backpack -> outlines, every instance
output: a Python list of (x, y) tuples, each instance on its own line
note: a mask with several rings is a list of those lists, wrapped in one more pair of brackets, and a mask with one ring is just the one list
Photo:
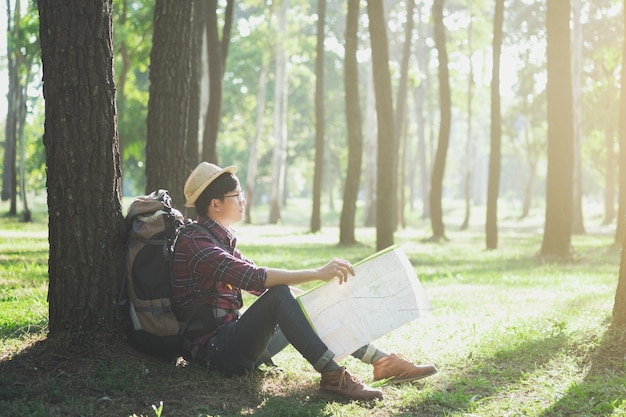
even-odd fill
[(182, 354), (183, 337), (192, 333), (197, 335), (207, 331), (212, 324), (212, 314), (202, 302), (196, 306), (181, 319), (173, 309), (171, 298), (173, 281), (172, 264), (175, 242), (180, 232), (184, 227), (194, 222), (186, 221), (180, 211), (172, 207), (168, 190), (159, 190), (145, 196), (137, 197), (130, 205), (125, 219), (127, 228), (126, 266), (125, 283), (122, 288), (126, 293), (130, 326), (128, 342), (140, 351), (167, 359), (174, 359)]

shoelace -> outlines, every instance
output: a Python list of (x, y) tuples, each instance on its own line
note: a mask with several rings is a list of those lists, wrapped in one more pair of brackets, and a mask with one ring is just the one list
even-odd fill
[(355, 385), (359, 385), (361, 382), (357, 377), (352, 375), (344, 369), (341, 375), (339, 383), (339, 388), (340, 390), (343, 385), (347, 386), (347, 382), (346, 375), (347, 373), (350, 378), (350, 379)]

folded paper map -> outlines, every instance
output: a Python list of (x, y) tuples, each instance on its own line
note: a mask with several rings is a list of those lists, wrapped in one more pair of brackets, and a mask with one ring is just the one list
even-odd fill
[(405, 253), (400, 247), (395, 246), (377, 253), (354, 265), (355, 276), (350, 276), (347, 282), (340, 285), (336, 280), (325, 283), (301, 295), (297, 299), (317, 333), (335, 355), (335, 360), (340, 361), (362, 346), (417, 318), (422, 314), (432, 310), (432, 306), (412, 266)]

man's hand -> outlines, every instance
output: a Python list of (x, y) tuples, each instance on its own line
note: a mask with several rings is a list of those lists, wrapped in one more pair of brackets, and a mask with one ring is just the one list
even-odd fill
[(350, 275), (354, 276), (354, 271), (351, 265), (348, 261), (336, 258), (318, 270), (322, 275), (320, 279), (324, 281), (329, 281), (335, 278), (339, 278), (339, 283), (341, 284), (347, 281)]

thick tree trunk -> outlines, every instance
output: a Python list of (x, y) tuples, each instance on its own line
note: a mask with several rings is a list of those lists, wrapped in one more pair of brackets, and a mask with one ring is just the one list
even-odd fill
[(572, 252), (571, 242), (573, 194), (573, 115), (571, 73), (570, 30), (570, 0), (547, 0), (547, 105), (548, 127), (548, 161), (545, 226), (541, 252), (542, 257), (567, 259), (571, 258)]
[(358, 49), (358, 34), (359, 0), (348, 0), (348, 8), (346, 20), (346, 40), (344, 73), (347, 135), (348, 149), (348, 165), (345, 185), (343, 195), (343, 202), (340, 220), (340, 229), (339, 244), (344, 245), (356, 244), (355, 229), (356, 205), (359, 188), (363, 149), (363, 140), (361, 126), (362, 121), (360, 107), (357, 53)]
[(378, 128), (378, 151), (376, 193), (377, 197), (376, 210), (377, 249), (381, 250), (394, 244), (395, 217), (393, 214), (396, 206), (395, 195), (393, 188), (395, 183), (393, 177), (396, 170), (394, 154), (396, 149), (394, 127), (394, 121), (389, 64), (389, 57), (385, 18), (382, 0), (368, 0), (368, 10), (370, 37), (372, 53), (372, 59)]
[(49, 222), (49, 325), (51, 337), (67, 330), (79, 330), (83, 332), (102, 332), (114, 317), (115, 303), (122, 270), (123, 255), (122, 250), (123, 220), (121, 212), (121, 173), (116, 122), (115, 89), (113, 74), (112, 0), (39, 1), (41, 51), (44, 72), (45, 120), (44, 144), (46, 151)]
[(500, 93), (500, 66), (504, 4), (504, 0), (496, 0), (494, 22), (493, 49), (493, 59), (491, 89), (491, 137), (488, 188), (488, 195), (486, 219), (486, 249), (496, 249), (498, 245), (498, 227), (497, 218), (498, 198), (500, 181), (501, 161), (501, 116)]
[(147, 122), (146, 169), (146, 192), (162, 189), (169, 190), (174, 206), (182, 210), (184, 205), (183, 185), (189, 173), (185, 158), (191, 82), (191, 61), (192, 3), (173, 0), (157, 0), (155, 6), (153, 40), (151, 54), (150, 89)]

